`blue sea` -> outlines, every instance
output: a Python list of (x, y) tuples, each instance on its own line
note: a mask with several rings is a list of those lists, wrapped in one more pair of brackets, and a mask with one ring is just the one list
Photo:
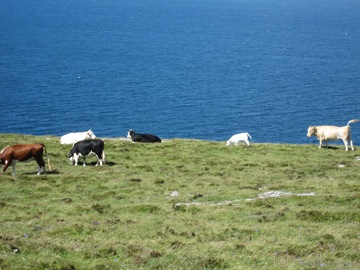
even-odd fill
[[(316, 138), (306, 138), (308, 125), (346, 125), (349, 119), (360, 118), (360, 0), (154, 0), (0, 0), (0, 133), (11, 133), (60, 136), (70, 132), (92, 129), (98, 137), (125, 137), (129, 128), (141, 133), (151, 133), (165, 139), (178, 138), (224, 141), (235, 133), (249, 132), (255, 142), (292, 143), (296, 144), (317, 143)], [(355, 122), (352, 126), (354, 144), (360, 146), (360, 124)]]

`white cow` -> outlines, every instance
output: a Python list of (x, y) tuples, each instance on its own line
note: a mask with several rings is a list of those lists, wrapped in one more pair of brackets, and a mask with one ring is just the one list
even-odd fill
[(85, 132), (80, 132), (70, 133), (62, 136), (61, 139), (61, 144), (73, 144), (79, 141), (90, 139), (95, 139), (96, 137), (92, 130), (89, 130)]
[(247, 146), (251, 146), (250, 145), (248, 138), (252, 139), (252, 138), (249, 133), (240, 133), (232, 136), (227, 142), (227, 146), (231, 145), (233, 144), (238, 145), (239, 142), (243, 141)]
[(326, 146), (328, 146), (328, 141), (331, 140), (343, 140), (343, 142), (345, 146), (345, 150), (348, 151), (348, 142), (350, 142), (351, 149), (354, 150), (353, 143), (351, 138), (351, 134), (350, 123), (352, 123), (359, 122), (360, 120), (354, 119), (348, 122), (346, 126), (341, 127), (335, 126), (309, 126), (308, 130), (307, 137), (316, 136), (320, 142), (319, 147), (320, 149), (322, 146), (322, 142), (324, 141), (326, 142)]

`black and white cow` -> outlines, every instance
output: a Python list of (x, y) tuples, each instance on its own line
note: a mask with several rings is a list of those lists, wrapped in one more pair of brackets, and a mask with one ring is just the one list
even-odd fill
[(161, 139), (158, 137), (154, 135), (148, 134), (140, 134), (135, 132), (135, 130), (130, 129), (127, 136), (129, 139), (130, 137), (133, 143), (137, 142), (150, 143), (154, 143), (158, 142), (161, 143)]
[(88, 140), (83, 140), (75, 143), (72, 148), (70, 152), (67, 156), (70, 160), (70, 164), (77, 166), (80, 157), (84, 158), (83, 159), (83, 166), (87, 165), (86, 164), (86, 156), (95, 155), (96, 155), (97, 159), (97, 163), (96, 166), (98, 165), (102, 166), (105, 162), (104, 142), (102, 140), (98, 139), (86, 139)]

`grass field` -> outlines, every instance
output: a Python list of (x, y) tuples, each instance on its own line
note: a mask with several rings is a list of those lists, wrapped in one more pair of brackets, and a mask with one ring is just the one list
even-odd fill
[(42, 142), (46, 145), (54, 171), (38, 176), (35, 160), (16, 164), (17, 176), (12, 176), (11, 166), (0, 178), (0, 214), (0, 269), (229, 269), (360, 269), (360, 150), (345, 152), (342, 145), (320, 149), (315, 145), (253, 144), (248, 148), (243, 146), (226, 146), (225, 142), (216, 142), (174, 139), (158, 144), (133, 144), (128, 141), (116, 139), (105, 139), (106, 165), (95, 167), (96, 157), (89, 158), (86, 166), (71, 166), (65, 156), (72, 147), (60, 145), (59, 138), (0, 134), (0, 149), (10, 144)]

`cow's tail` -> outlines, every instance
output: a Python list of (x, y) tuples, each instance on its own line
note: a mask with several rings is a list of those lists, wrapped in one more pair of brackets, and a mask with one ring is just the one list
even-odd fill
[(102, 155), (102, 159), (104, 165), (105, 163), (105, 151), (103, 150)]
[(47, 150), (45, 146), (46, 145), (43, 145), (47, 159), (48, 163), (48, 168), (49, 172), (52, 172), (52, 169), (50, 159), (48, 155)]
[(350, 124), (351, 123), (360, 122), (360, 120), (356, 119), (352, 119), (354, 120), (350, 120), (347, 124), (348, 127)]
[(250, 139), (252, 139), (252, 138), (248, 132), (247, 134)]

